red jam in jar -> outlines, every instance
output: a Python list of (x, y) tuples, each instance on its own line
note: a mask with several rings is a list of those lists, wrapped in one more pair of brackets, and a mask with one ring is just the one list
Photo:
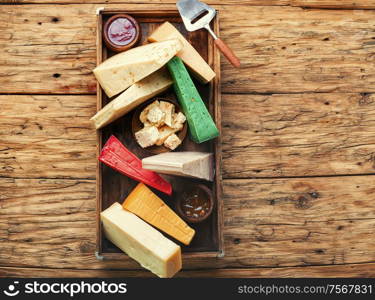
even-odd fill
[(124, 51), (130, 48), (136, 44), (140, 37), (140, 33), (139, 26), (135, 19), (128, 15), (122, 14), (111, 16), (106, 23), (104, 27), (104, 37), (107, 47), (116, 52)]
[(134, 25), (129, 19), (121, 17), (114, 19), (110, 24), (108, 30), (108, 36), (111, 42), (114, 44), (124, 46), (122, 45), (127, 45), (131, 42), (133, 41), (136, 36), (136, 29)]

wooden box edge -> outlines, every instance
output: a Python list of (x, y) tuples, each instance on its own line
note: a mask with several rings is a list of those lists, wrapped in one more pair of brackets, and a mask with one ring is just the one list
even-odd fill
[[(211, 50), (209, 54), (209, 62), (212, 62), (216, 75), (214, 79), (213, 89), (213, 97), (215, 104), (215, 121), (220, 133), (220, 135), (215, 142), (215, 183), (217, 203), (218, 223), (218, 251), (208, 251), (183, 253), (183, 259), (196, 258), (224, 257), (223, 218), (222, 180), (221, 167), (222, 154), (221, 137), (222, 128), (221, 123), (221, 82), (220, 53), (215, 48), (213, 40), (210, 37), (209, 42)], [(123, 253), (106, 253), (102, 252), (102, 231), (100, 218), (100, 214), (102, 210), (102, 196), (101, 167), (98, 159), (102, 146), (102, 131), (97, 129), (96, 133), (97, 143), (96, 150), (97, 154), (96, 177), (96, 249), (95, 256), (100, 260), (116, 260), (125, 258)], [(108, 14), (121, 12), (125, 9), (111, 9), (101, 8), (97, 13), (96, 43), (97, 55), (97, 66), (103, 61), (102, 24), (102, 19), (103, 13)], [(145, 10), (129, 9), (128, 11), (132, 13), (143, 14), (151, 14), (158, 16), (167, 14), (172, 15), (178, 14), (177, 10), (168, 9), (164, 10)], [(97, 81), (97, 112), (102, 108), (102, 89)], [(216, 16), (212, 23), (215, 34), (219, 36), (219, 14), (217, 10)]]

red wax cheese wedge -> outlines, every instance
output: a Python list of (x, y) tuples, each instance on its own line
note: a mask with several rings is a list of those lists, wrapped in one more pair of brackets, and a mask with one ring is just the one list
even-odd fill
[(112, 135), (108, 140), (104, 146), (99, 157), (99, 160), (108, 166), (114, 169), (122, 174), (127, 176), (137, 181), (141, 182), (154, 188), (169, 195), (173, 194), (172, 193), (172, 188), (171, 184), (164, 180), (161, 176), (154, 172), (142, 168), (142, 164), (141, 160), (126, 148), (116, 137)]

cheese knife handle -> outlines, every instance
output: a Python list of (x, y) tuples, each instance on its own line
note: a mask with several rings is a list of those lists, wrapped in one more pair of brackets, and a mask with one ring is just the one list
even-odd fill
[(240, 61), (239, 59), (229, 47), (219, 38), (218, 38), (214, 40), (214, 41), (216, 45), (223, 54), (229, 61), (234, 67), (239, 68), (240, 66)]

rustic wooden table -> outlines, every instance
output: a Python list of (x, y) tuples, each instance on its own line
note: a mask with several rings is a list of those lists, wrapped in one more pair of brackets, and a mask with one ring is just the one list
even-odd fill
[[(184, 261), (184, 271), (177, 276), (226, 277), (375, 276), (375, 94), (375, 0), (209, 0), (220, 11), (221, 36), (230, 44), (241, 59), (243, 67), (236, 71), (223, 59), (222, 65), (223, 121), (223, 167), (225, 258)], [(95, 39), (96, 9), (102, 7), (174, 8), (174, 0), (128, 1), (112, 0), (36, 0), (14, 1), (0, 0), (0, 137), (0, 276), (83, 276), (87, 277), (152, 276), (131, 260), (99, 261), (95, 258), (95, 133), (88, 119), (96, 112), (96, 83), (92, 74), (96, 59)]]

